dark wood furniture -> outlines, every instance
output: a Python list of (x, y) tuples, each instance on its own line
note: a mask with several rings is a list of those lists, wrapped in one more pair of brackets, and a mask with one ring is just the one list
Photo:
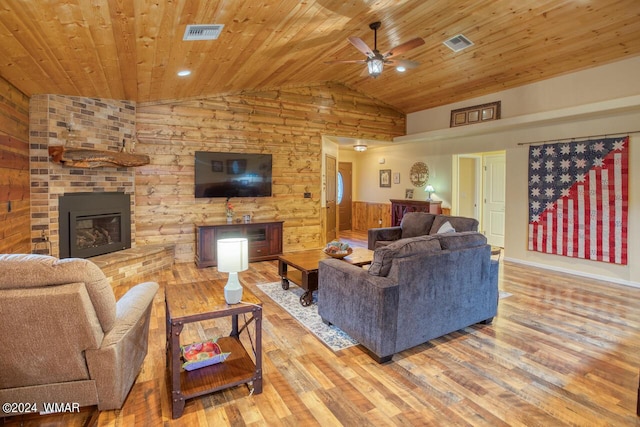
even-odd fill
[[(279, 256), (278, 268), (279, 274), (282, 280), (282, 288), (286, 290), (289, 289), (289, 280), (306, 290), (300, 298), (301, 305), (308, 306), (312, 304), (313, 291), (318, 290), (318, 269), (320, 260), (331, 258), (320, 249), (311, 250), (287, 253)], [(353, 248), (353, 253), (341, 260), (357, 266), (363, 266), (371, 263), (373, 259), (373, 251), (365, 248)]]
[(196, 224), (196, 253), (195, 262), (198, 268), (217, 266), (217, 239), (242, 237), (248, 239), (249, 261), (252, 262), (276, 259), (282, 252), (283, 221), (273, 221), (271, 222), (228, 223)]
[[(172, 405), (172, 419), (182, 416), (186, 399), (195, 397), (243, 384), (252, 383), (252, 393), (257, 394), (262, 393), (262, 326), (262, 302), (245, 286), (241, 303), (229, 305), (225, 302), (223, 288), (225, 284), (224, 279), (204, 282), (167, 284), (165, 288), (167, 364), (169, 376)], [(180, 345), (180, 335), (185, 324), (223, 317), (231, 317), (231, 331), (229, 337), (221, 337), (217, 341), (223, 351), (232, 353), (224, 362), (186, 372), (181, 366)], [(252, 356), (240, 340), (240, 334), (245, 331), (249, 336), (252, 348)], [(239, 329), (238, 318), (241, 313), (245, 324)], [(254, 322), (254, 336), (252, 340), (249, 325)], [(250, 318), (246, 320), (246, 314), (251, 314)]]
[(390, 199), (392, 204), (391, 209), (391, 226), (399, 226), (405, 212), (424, 212), (436, 214), (442, 214), (441, 201), (431, 201), (409, 200)]

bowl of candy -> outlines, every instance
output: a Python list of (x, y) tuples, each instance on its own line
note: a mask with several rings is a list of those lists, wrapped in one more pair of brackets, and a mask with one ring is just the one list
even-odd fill
[(327, 244), (324, 249), (324, 253), (334, 258), (340, 259), (345, 257), (349, 255), (353, 252), (353, 249), (349, 247), (348, 243), (341, 242), (337, 241), (333, 241)]

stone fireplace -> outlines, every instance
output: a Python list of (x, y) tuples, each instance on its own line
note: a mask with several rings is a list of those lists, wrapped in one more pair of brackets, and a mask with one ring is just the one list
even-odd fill
[[(131, 167), (109, 167), (81, 168), (64, 166), (50, 161), (48, 150), (49, 145), (61, 145), (67, 147), (119, 151), (123, 149), (123, 141), (127, 151), (133, 147), (135, 128), (135, 102), (56, 95), (33, 95), (30, 100), (30, 170), (31, 192), (31, 232), (32, 252), (49, 254), (57, 257), (76, 256), (88, 257), (93, 256), (94, 247), (102, 233), (108, 246), (114, 247), (114, 240), (125, 241), (124, 245), (135, 246), (135, 169)], [(79, 226), (73, 237), (69, 237), (69, 231), (62, 230), (60, 224), (60, 207), (61, 199), (77, 194), (87, 193), (124, 195), (128, 198), (129, 213), (117, 220), (109, 216), (110, 212), (101, 212), (90, 218), (75, 217), (74, 227)], [(78, 239), (85, 250), (84, 255), (66, 255), (59, 244), (63, 234), (74, 241)], [(120, 227), (128, 222), (131, 231), (121, 230), (124, 235), (115, 236), (115, 229), (108, 231), (120, 220)], [(83, 202), (81, 212), (94, 210), (94, 202)], [(96, 234), (95, 241), (91, 241), (91, 234)], [(105, 231), (110, 237), (104, 236)]]
[(59, 252), (61, 258), (73, 257), (86, 258), (131, 248), (131, 225), (130, 198), (128, 194), (113, 192), (115, 193), (72, 193), (63, 195), (59, 199)]

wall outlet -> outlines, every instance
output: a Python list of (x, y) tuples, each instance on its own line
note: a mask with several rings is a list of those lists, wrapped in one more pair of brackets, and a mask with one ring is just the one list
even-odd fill
[(378, 222), (379, 225), (382, 225), (382, 219), (379, 219)]

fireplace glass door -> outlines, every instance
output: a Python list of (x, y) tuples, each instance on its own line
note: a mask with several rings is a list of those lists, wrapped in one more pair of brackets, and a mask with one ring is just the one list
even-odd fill
[[(118, 245), (123, 243), (120, 237), (122, 233), (121, 217), (120, 213), (106, 214), (98, 215), (73, 215), (72, 225), (76, 224), (71, 234), (75, 234), (75, 250), (80, 251), (90, 251), (94, 248), (109, 245)], [(72, 249), (72, 256), (78, 256), (74, 254)]]

